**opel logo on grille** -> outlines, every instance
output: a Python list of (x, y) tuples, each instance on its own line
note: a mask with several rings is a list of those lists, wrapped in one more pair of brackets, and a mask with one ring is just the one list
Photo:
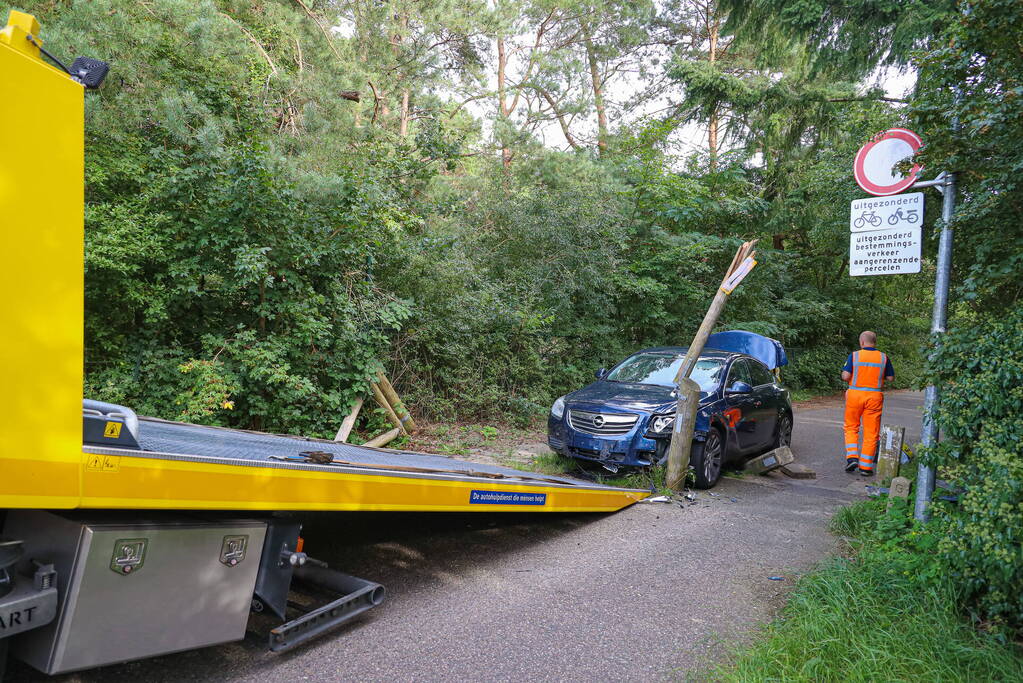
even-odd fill
[(594, 426), (598, 428), (602, 427), (605, 423), (605, 419), (600, 415), (596, 415), (592, 421)]

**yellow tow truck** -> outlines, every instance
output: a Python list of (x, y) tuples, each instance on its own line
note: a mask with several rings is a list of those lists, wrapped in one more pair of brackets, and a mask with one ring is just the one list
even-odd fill
[[(127, 407), (83, 400), (83, 340), (84, 90), (99, 85), (109, 68), (101, 61), (79, 57), (67, 68), (45, 50), (36, 18), (14, 10), (0, 34), (0, 222), (0, 238), (7, 261), (0, 271), (0, 351), (5, 419), (0, 424), (0, 678), (7, 653), (50, 675), (242, 639), (252, 611), (282, 620), (268, 635), (272, 651), (291, 649), (381, 602), (383, 586), (330, 569), (304, 552), (296, 514), (305, 511), (450, 511), (609, 512), (642, 500), (648, 493), (423, 454), (368, 448), (342, 443), (170, 422), (138, 416)], [(332, 599), (296, 615), (287, 596), (303, 582), (328, 591)]]

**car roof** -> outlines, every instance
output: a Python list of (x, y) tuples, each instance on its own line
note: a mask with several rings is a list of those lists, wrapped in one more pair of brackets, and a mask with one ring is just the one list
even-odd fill
[[(688, 347), (668, 346), (663, 346), (659, 347), (653, 347), (640, 350), (630, 355), (636, 355), (642, 353), (650, 353), (673, 354), (682, 355), (688, 351)], [(728, 359), (734, 357), (746, 357), (746, 354), (705, 348), (700, 354), (700, 358), (707, 358)]]

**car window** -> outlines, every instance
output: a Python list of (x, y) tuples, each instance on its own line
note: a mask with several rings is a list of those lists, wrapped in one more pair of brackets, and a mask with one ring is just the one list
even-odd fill
[(738, 359), (731, 365), (726, 386), (731, 387), (735, 382), (740, 381), (744, 382), (752, 386), (753, 384), (746, 364), (743, 359)]
[[(675, 377), (683, 360), (683, 356), (667, 353), (639, 353), (625, 360), (611, 371), (606, 378), (609, 381), (659, 385), (671, 387), (675, 386)], [(709, 358), (699, 358), (690, 377), (699, 384), (701, 391), (713, 391), (719, 383), (723, 367), (723, 360)]]
[(752, 379), (752, 386), (759, 386), (773, 383), (774, 379), (773, 374), (761, 362), (751, 359), (745, 359), (749, 368)]

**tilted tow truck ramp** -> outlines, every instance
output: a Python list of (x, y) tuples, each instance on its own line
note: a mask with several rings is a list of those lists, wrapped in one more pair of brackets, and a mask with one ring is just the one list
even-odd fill
[[(83, 449), (82, 493), (79, 508), (242, 510), (513, 511), (614, 511), (647, 497), (650, 491), (621, 489), (568, 478), (458, 460), (442, 456), (371, 448), (329, 441), (186, 424), (143, 418), (138, 427), (139, 450), (86, 445)], [(324, 465), (303, 462), (300, 452), (317, 451), (330, 454), (334, 461)]]

